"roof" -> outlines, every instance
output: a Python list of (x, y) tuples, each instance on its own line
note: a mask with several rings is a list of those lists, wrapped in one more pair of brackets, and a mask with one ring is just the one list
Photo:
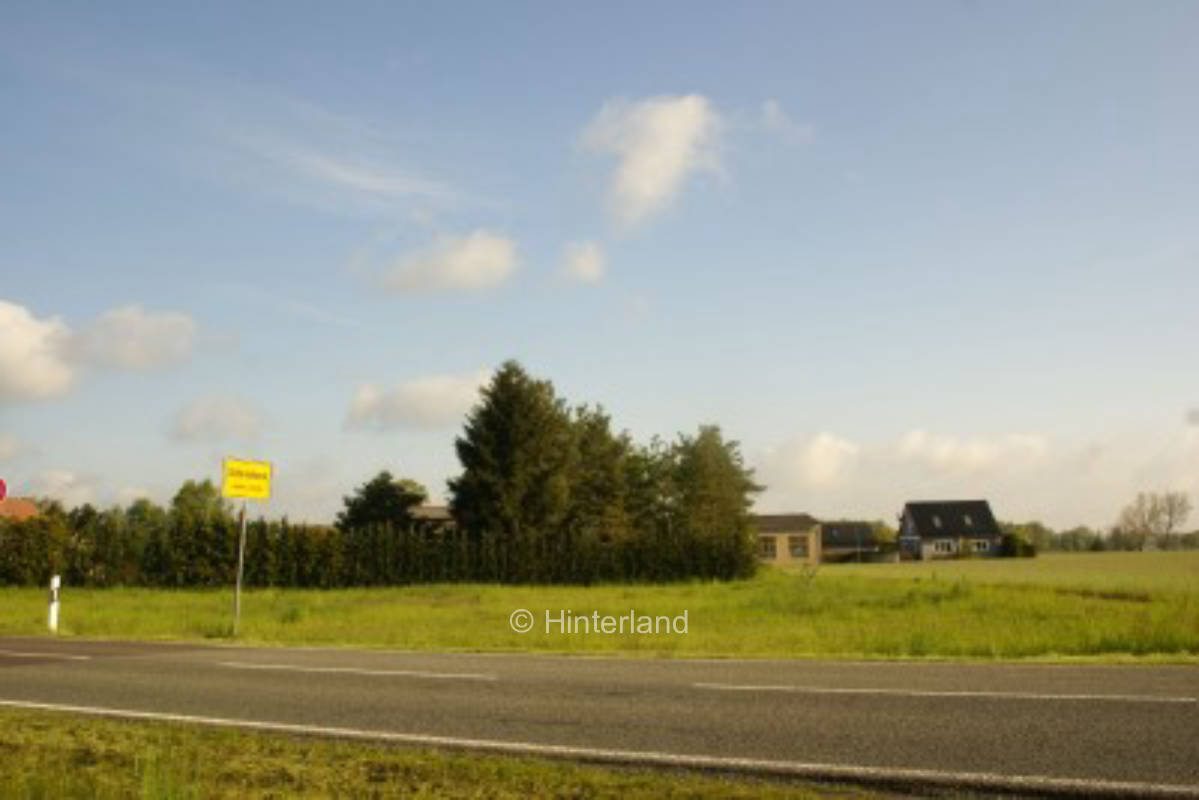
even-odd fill
[(912, 519), (916, 535), (926, 538), (935, 538), (969, 536), (983, 536), (998, 537), (1001, 533), (987, 501), (983, 500), (962, 501), (931, 501), (909, 502), (905, 505), (903, 517)]
[(787, 514), (759, 514), (751, 515), (751, 520), (760, 533), (784, 533), (806, 531), (819, 524), (818, 520), (805, 513), (791, 513)]
[(447, 506), (433, 505), (419, 505), (408, 510), (413, 519), (419, 520), (436, 521), (452, 521), (452, 516)]
[(820, 527), (822, 547), (826, 549), (833, 548), (841, 548), (876, 547), (878, 543), (873, 524), (865, 522), (836, 521), (821, 523)]
[(15, 498), (11, 497), (0, 501), (0, 517), (9, 518), (18, 521), (24, 520), (36, 515), (38, 512), (38, 508), (33, 500), (25, 498)]

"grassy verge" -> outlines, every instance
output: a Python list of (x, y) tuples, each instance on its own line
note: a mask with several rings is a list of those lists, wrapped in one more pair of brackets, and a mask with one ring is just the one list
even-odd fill
[[(243, 601), (242, 640), (253, 643), (370, 646), (423, 650), (521, 651), (664, 656), (807, 656), (905, 658), (1156, 660), (1199, 663), (1199, 552), (1059, 555), (1027, 560), (984, 560), (947, 563), (825, 566), (813, 579), (772, 569), (749, 581), (656, 586), (532, 587), (445, 585), (331, 591), (263, 590), (248, 592)], [(103, 638), (220, 640), (230, 635), (231, 591), (89, 590), (67, 588), (63, 592), (62, 633)], [(688, 611), (688, 633), (621, 634), (545, 632), (544, 617), (568, 609), (577, 614), (677, 615)], [(0, 635), (44, 632), (45, 596), (39, 589), (0, 589)], [(535, 630), (522, 636), (509, 628), (509, 615), (520, 607), (534, 612)]]
[(0, 797), (15, 798), (145, 797), (150, 798), (361, 797), (375, 796), (524, 798), (529, 797), (618, 798), (686, 797), (691, 798), (806, 798), (865, 797), (865, 793), (821, 787), (784, 785), (693, 774), (619, 770), (526, 759), (513, 759), (383, 747), (360, 743), (197, 728), (178, 725), (83, 718), (55, 714), (0, 710)]

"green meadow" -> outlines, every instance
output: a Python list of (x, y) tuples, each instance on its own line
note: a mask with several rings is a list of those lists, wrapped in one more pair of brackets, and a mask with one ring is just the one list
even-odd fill
[[(817, 657), (1003, 659), (1199, 662), (1199, 552), (1049, 554), (1038, 558), (927, 563), (823, 566), (813, 575), (766, 568), (754, 579), (736, 582), (693, 582), (662, 585), (535, 586), (451, 584), (344, 590), (257, 590), (244, 593), (240, 642), (259, 644), (357, 646), (418, 650), (546, 652), (678, 657)], [(76, 589), (64, 588), (60, 635), (106, 638), (231, 641), (232, 590)], [(687, 633), (623, 634), (545, 632), (544, 615), (563, 611), (618, 616), (622, 614), (688, 616)], [(44, 634), (46, 593), (38, 589), (0, 589), (0, 634)], [(531, 610), (537, 621), (533, 631), (522, 635), (509, 628), (509, 614), (520, 608)]]
[(530, 759), (492, 757), (387, 747), (365, 743), (155, 723), (132, 722), (0, 709), (0, 796), (7, 798), (226, 798), (341, 797), (490, 798), (562, 797), (583, 798), (787, 798), (812, 800), (868, 797), (865, 792), (827, 787), (768, 783), (700, 774), (623, 770)]

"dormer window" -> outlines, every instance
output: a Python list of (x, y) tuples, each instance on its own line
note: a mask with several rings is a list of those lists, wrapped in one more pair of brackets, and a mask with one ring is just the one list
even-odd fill
[(965, 514), (963, 518), (965, 526), (970, 527), (974, 524), (971, 516), (969, 514)]
[(935, 527), (939, 529), (942, 527), (942, 521), (939, 515), (933, 515), (932, 520)]

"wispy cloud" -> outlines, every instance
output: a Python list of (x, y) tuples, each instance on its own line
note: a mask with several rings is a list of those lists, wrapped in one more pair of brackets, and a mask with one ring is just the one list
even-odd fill
[(683, 96), (659, 96), (633, 103), (620, 100), (607, 103), (584, 130), (581, 139), (583, 146), (594, 151), (614, 154), (619, 159), (610, 190), (610, 207), (618, 221), (626, 227), (638, 224), (666, 208), (675, 199), (687, 177), (699, 170), (719, 170), (718, 142), (721, 118), (707, 98), (701, 95), (692, 94)]
[(257, 304), (265, 304), (285, 314), (308, 321), (356, 330), (364, 328), (362, 322), (356, 318), (341, 313), (326, 306), (293, 297), (283, 295), (276, 291), (268, 291), (262, 288), (242, 283), (229, 283), (221, 287), (238, 298), (249, 298)]
[(285, 201), (339, 214), (402, 217), (416, 209), (443, 209), (467, 200), (464, 194), (410, 166), (423, 156), (400, 144), (397, 137), (352, 114), (342, 113), (265, 86), (187, 67), (178, 62), (141, 54), (90, 60), (60, 56), (54, 61), (27, 54), (25, 61), (88, 90), (111, 105), (114, 115), (145, 134), (138, 137), (141, 155), (160, 158), (172, 168), (188, 169), (195, 177), (216, 180), (268, 194)]
[(0, 433), (0, 462), (8, 461), (19, 455), (22, 451), (21, 443), (12, 434)]
[[(250, 134), (228, 131), (223, 133), (228, 143), (246, 156), (260, 162), (258, 188), (292, 201), (344, 213), (348, 211), (376, 213), (406, 211), (412, 206), (426, 214), (426, 207), (447, 207), (460, 199), (459, 193), (442, 183), (422, 177), (400, 166), (395, 158), (377, 148), (372, 152), (369, 148), (355, 152), (350, 145), (333, 141), (305, 141), (292, 134), (275, 131)], [(243, 173), (236, 180), (246, 180)]]
[(606, 268), (605, 257), (602, 248), (596, 243), (591, 241), (570, 243), (565, 249), (561, 273), (568, 279), (580, 283), (597, 284), (603, 280)]
[(774, 99), (768, 99), (762, 106), (762, 123), (766, 130), (777, 135), (787, 142), (793, 144), (807, 144), (814, 140), (816, 135), (815, 125), (795, 121), (786, 113), (779, 102)]
[(459, 424), (472, 406), (478, 401), (480, 389), (491, 376), (487, 369), (467, 374), (427, 376), (409, 381), (389, 390), (370, 382), (359, 386), (352, 400), (346, 419), (346, 427), (350, 429), (385, 431), (400, 429), (439, 429)]
[(45, 471), (34, 478), (31, 484), (31, 493), (38, 497), (46, 497), (60, 501), (64, 506), (71, 508), (97, 501), (101, 481), (94, 476), (82, 475), (69, 470), (55, 469)]
[(214, 396), (195, 400), (179, 411), (170, 425), (169, 434), (174, 441), (185, 443), (209, 443), (235, 441), (246, 442), (256, 440), (261, 436), (264, 426), (262, 415), (252, 404), (238, 398), (223, 396)]
[(197, 327), (191, 316), (178, 312), (149, 312), (138, 305), (128, 305), (104, 312), (100, 317), (73, 336), (71, 350), (79, 361), (97, 366), (112, 367), (138, 371), (149, 370), (181, 363), (189, 358), (194, 346)]
[(477, 230), (463, 237), (444, 237), (429, 249), (398, 258), (380, 276), (381, 285), (386, 289), (398, 292), (448, 291), (477, 291), (495, 287), (505, 282), (519, 267), (516, 242), (505, 236), (484, 230)]

